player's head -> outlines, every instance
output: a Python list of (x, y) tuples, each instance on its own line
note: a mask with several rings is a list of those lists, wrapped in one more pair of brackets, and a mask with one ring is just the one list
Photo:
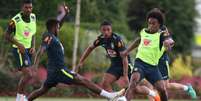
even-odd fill
[(32, 0), (23, 0), (21, 9), (23, 14), (27, 16), (29, 16), (32, 12)]
[(48, 31), (49, 32), (50, 32), (57, 35), (59, 31), (59, 26), (60, 28), (59, 21), (56, 19), (48, 19), (46, 23), (46, 27)]
[(153, 33), (158, 31), (160, 28), (164, 23), (164, 15), (161, 11), (161, 10), (157, 8), (153, 8), (155, 9), (150, 10), (147, 15), (148, 30)]
[(105, 36), (103, 37), (109, 38), (112, 34), (112, 26), (111, 22), (107, 21), (103, 21), (100, 26), (100, 29), (101, 33)]

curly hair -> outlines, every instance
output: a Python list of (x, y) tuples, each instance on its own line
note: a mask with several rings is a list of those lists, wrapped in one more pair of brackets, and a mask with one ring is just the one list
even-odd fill
[(165, 17), (163, 12), (158, 8), (154, 8), (148, 12), (147, 15), (147, 19), (146, 17), (147, 21), (149, 18), (153, 18), (157, 19), (160, 25), (162, 26), (163, 25), (165, 21)]

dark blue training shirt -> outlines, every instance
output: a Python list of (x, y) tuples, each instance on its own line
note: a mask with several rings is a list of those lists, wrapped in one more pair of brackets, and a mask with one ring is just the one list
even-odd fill
[(43, 35), (43, 39), (42, 46), (43, 47), (46, 49), (48, 58), (48, 70), (59, 70), (65, 67), (64, 62), (64, 50), (63, 46), (60, 41), (54, 34), (49, 32), (45, 32)]

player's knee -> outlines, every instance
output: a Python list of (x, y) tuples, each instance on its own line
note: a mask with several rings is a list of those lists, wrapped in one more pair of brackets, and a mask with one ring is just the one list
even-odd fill
[(165, 85), (158, 85), (157, 90), (161, 93), (166, 93), (166, 89)]
[(135, 92), (138, 93), (142, 90), (140, 87), (141, 86), (136, 86), (135, 88)]

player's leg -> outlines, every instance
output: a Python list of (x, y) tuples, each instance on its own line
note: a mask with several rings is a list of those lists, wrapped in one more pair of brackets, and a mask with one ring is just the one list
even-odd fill
[(158, 91), (160, 95), (161, 101), (168, 101), (168, 96), (167, 92), (164, 81), (162, 80), (157, 81), (154, 85), (155, 87)]
[(42, 85), (41, 88), (38, 89), (34, 91), (29, 95), (28, 96), (28, 101), (32, 101), (37, 98), (45, 94), (51, 87), (46, 86)]
[(196, 93), (192, 86), (189, 84), (190, 85), (186, 85), (178, 83), (170, 83), (169, 80), (166, 80), (167, 87), (166, 85), (167, 89), (172, 89), (181, 90), (185, 92), (189, 95), (190, 95), (192, 99), (196, 99), (197, 97)]
[[(140, 89), (145, 89), (146, 90), (146, 94), (145, 92), (144, 95), (148, 95), (148, 97), (149, 101), (160, 101), (160, 97), (157, 92), (156, 90), (155, 92), (153, 85), (150, 83), (145, 79), (143, 79), (141, 83), (140, 81), (140, 86), (144, 87), (139, 89), (141, 91)], [(147, 94), (147, 92), (148, 92), (148, 93)]]
[(22, 77), (21, 75), (20, 80), (17, 87), (17, 96), (16, 101), (19, 101), (20, 99), (24, 99), (25, 95), (24, 93), (24, 89), (26, 86), (29, 80), (31, 79), (32, 75), (32, 71), (29, 67), (31, 64), (30, 58), (27, 52), (27, 51), (26, 49), (25, 54), (21, 54), (17, 48), (13, 48), (13, 54), (16, 60), (16, 65), (17, 63), (18, 70), (22, 72)]
[(40, 86), (42, 87), (34, 91), (30, 94), (28, 96), (28, 101), (31, 101), (39, 97), (44, 94), (51, 88), (57, 85), (59, 79), (58, 78), (58, 74), (54, 72), (48, 72), (47, 77), (47, 78), (43, 84)]
[(78, 74), (73, 73), (65, 69), (62, 69), (61, 72), (58, 77), (59, 77), (60, 80), (58, 81), (66, 84), (74, 84), (83, 86), (87, 88), (93, 92), (100, 95), (101, 96), (102, 96), (109, 99), (113, 99), (117, 96), (119, 96), (123, 94), (124, 92), (124, 90), (123, 90), (119, 92), (110, 93), (104, 90), (98, 86), (94, 83), (90, 81), (82, 76)]
[(108, 72), (104, 73), (103, 79), (101, 83), (101, 87), (105, 90), (110, 92), (114, 91), (112, 89), (112, 84), (119, 79), (123, 72), (123, 71), (122, 67), (118, 66), (112, 66), (106, 71)]
[(121, 98), (123, 99), (127, 99), (127, 101), (130, 101), (133, 97), (134, 93), (136, 92), (136, 88), (140, 80), (140, 73), (138, 72), (133, 72), (131, 76), (131, 77), (128, 88), (127, 89), (125, 95)]
[(112, 85), (117, 79), (117, 77), (109, 73), (104, 73), (103, 79), (101, 83), (101, 87), (107, 91), (111, 91), (109, 92), (114, 91), (112, 89)]
[(145, 76), (148, 81), (152, 84), (153, 84), (155, 88), (156, 88), (159, 93), (161, 101), (168, 101), (168, 99), (166, 87), (163, 78), (162, 80), (162, 76), (157, 66), (155, 66), (147, 65), (146, 70), (146, 76)]

